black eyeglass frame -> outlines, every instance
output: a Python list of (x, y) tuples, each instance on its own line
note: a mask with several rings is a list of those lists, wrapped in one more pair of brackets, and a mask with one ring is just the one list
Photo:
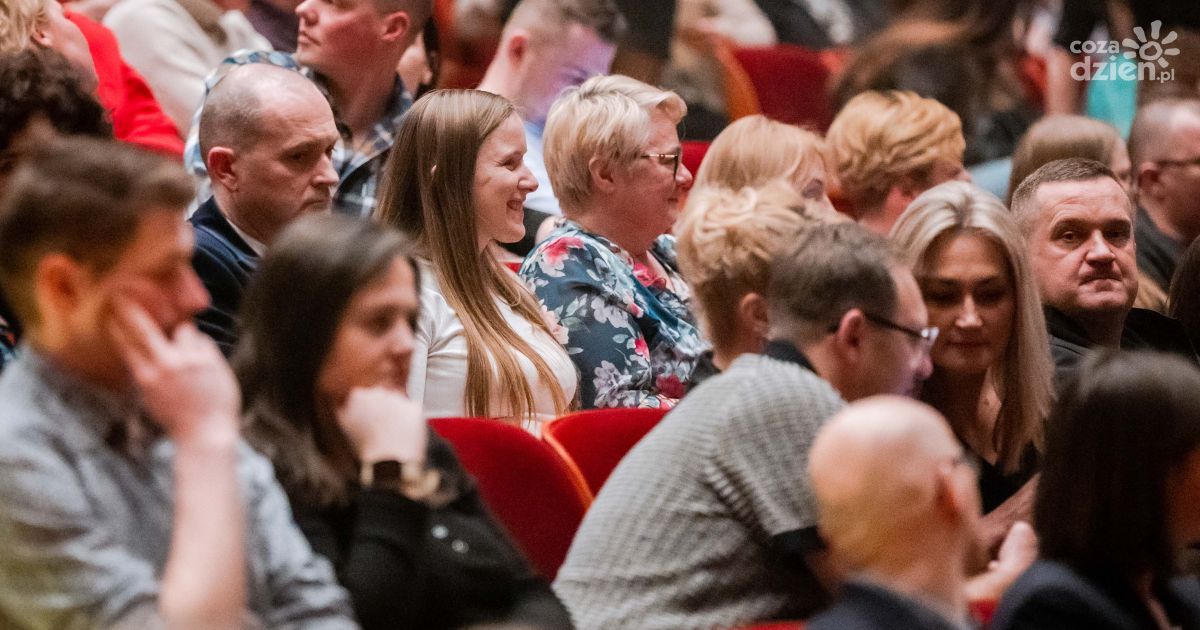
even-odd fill
[[(899, 324), (887, 318), (863, 311), (863, 315), (867, 320), (879, 326), (900, 332), (924, 344), (926, 349), (932, 348), (939, 335), (940, 331), (937, 326), (931, 326), (920, 329), (913, 328)], [(828, 332), (832, 333), (838, 329), (839, 323), (836, 322), (829, 327)]]
[(677, 176), (682, 158), (682, 149), (673, 154), (657, 153), (644, 153), (639, 156), (643, 158), (654, 158), (660, 160), (660, 161), (669, 158), (673, 158), (673, 178)]

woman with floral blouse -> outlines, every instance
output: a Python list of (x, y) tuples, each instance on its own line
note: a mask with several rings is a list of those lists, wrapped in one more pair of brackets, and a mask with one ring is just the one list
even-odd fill
[(667, 235), (679, 213), (680, 198), (692, 183), (692, 175), (681, 163), (681, 148), (676, 126), (687, 111), (679, 96), (622, 76), (596, 77), (566, 92), (553, 106), (546, 124), (544, 149), (549, 176), (567, 221), (531, 252), (519, 272), (566, 331), (559, 338), (581, 373), (580, 393), (582, 407), (672, 407), (684, 393), (697, 360), (707, 348), (690, 307), (691, 291), (677, 270), (673, 237)]

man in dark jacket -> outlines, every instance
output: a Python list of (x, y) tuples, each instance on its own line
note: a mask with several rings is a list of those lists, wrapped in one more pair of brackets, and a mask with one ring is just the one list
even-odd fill
[(215, 87), (206, 100), (200, 119), (199, 139), (213, 187), (213, 197), (199, 207), (190, 220), (197, 233), (193, 265), (211, 296), (211, 305), (196, 318), (199, 328), (215, 340), (228, 357), (237, 341), (236, 319), (246, 285), (266, 247), (285, 226), (305, 212), (329, 212), (338, 176), (331, 163), (331, 153), (339, 137), (330, 106), (316, 86), (298, 72), (267, 64), (252, 64), (235, 68)]

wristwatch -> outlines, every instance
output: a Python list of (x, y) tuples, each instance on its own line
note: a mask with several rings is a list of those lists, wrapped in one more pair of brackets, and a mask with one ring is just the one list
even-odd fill
[(403, 463), (396, 460), (382, 460), (363, 464), (360, 474), (361, 485), (365, 488), (385, 490), (398, 493), (414, 500), (422, 500), (430, 496), (438, 489), (440, 478), (437, 470), (429, 467), (424, 463)]

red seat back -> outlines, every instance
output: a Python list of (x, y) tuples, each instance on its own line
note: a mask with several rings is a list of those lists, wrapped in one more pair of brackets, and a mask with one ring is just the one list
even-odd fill
[(551, 448), (521, 428), (497, 420), (480, 418), (441, 418), (429, 420), (431, 428), (452, 444), (464, 468), (476, 478), (482, 499), (497, 519), (507, 530), (535, 569), (549, 580), (553, 580), (565, 557), (575, 533), (591, 501), (591, 496), (579, 474)]
[(818, 52), (794, 45), (778, 45), (767, 47), (737, 48), (733, 53), (742, 65), (755, 88), (762, 114), (782, 122), (804, 126), (823, 133), (832, 120), (833, 110), (828, 92), (828, 86), (831, 74), (827, 63)]
[(581, 411), (558, 418), (544, 424), (542, 430), (543, 439), (577, 467), (586, 481), (589, 489), (593, 494), (597, 493), (625, 454), (652, 429), (656, 426), (668, 410), (659, 408), (651, 409), (627, 409), (613, 408)]
[(706, 141), (684, 141), (682, 144), (682, 155), (681, 160), (683, 165), (695, 176), (697, 173), (711, 143)]

